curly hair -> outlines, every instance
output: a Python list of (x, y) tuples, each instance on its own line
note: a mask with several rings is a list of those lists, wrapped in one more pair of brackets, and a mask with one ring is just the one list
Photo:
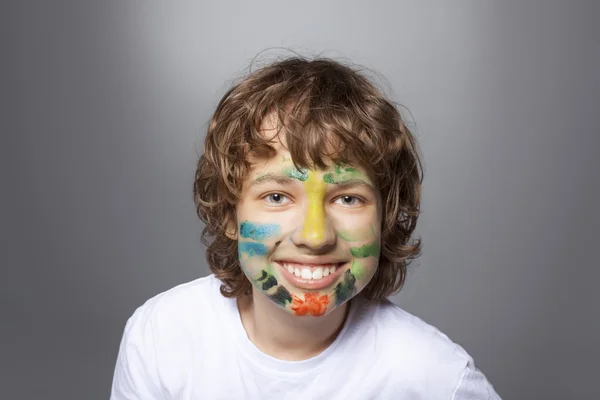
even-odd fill
[(221, 292), (225, 297), (238, 297), (251, 293), (251, 284), (240, 267), (237, 250), (237, 242), (227, 230), (236, 219), (235, 209), (241, 195), (242, 183), (251, 166), (248, 157), (249, 153), (271, 156), (276, 152), (270, 143), (273, 138), (266, 138), (260, 131), (263, 119), (275, 113), (279, 118), (278, 135), (284, 135), (292, 160), (297, 168), (324, 168), (332, 162), (357, 164), (365, 168), (374, 179), (382, 198), (382, 243), (379, 265), (373, 278), (360, 294), (368, 299), (379, 300), (399, 291), (405, 282), (408, 264), (420, 254), (421, 240), (412, 237), (420, 211), (420, 194), (423, 177), (422, 163), (416, 140), (407, 127), (397, 109), (368, 78), (355, 68), (330, 59), (293, 57), (272, 63), (252, 72), (228, 90), (219, 103), (209, 123), (202, 154), (198, 161), (193, 191), (197, 214), (205, 224), (201, 240), (207, 247), (206, 257), (212, 272), (222, 281)]

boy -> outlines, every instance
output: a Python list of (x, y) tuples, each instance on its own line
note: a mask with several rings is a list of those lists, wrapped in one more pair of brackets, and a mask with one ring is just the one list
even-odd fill
[(112, 400), (139, 399), (499, 399), (498, 395), (464, 350), (436, 329), (385, 300), (403, 286), (408, 262), (419, 255), (420, 242), (411, 238), (418, 218), (422, 171), (416, 143), (394, 106), (360, 73), (333, 60), (292, 58), (268, 65), (250, 74), (226, 93), (211, 119), (196, 174), (194, 194), (198, 215), (206, 225), (203, 236), (212, 275), (178, 286), (146, 302), (128, 321), (120, 348), (111, 395)]

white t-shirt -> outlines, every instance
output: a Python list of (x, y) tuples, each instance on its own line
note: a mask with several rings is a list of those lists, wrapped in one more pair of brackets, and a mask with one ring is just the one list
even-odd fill
[(456, 399), (500, 399), (482, 373), (474, 367), (472, 358), (459, 346), (438, 330), (389, 302), (372, 302), (356, 297), (351, 301), (347, 320), (336, 340), (323, 352), (311, 359), (300, 361), (281, 361), (263, 353), (248, 339), (240, 318), (236, 300), (223, 297), (219, 291), (220, 281), (212, 275), (176, 287), (153, 298), (137, 309), (127, 323), (121, 344), (113, 380), (111, 400), (198, 399), (303, 399), (351, 400), (372, 399)]

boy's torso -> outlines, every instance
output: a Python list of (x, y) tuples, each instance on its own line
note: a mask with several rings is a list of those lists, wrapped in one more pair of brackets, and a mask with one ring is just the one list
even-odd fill
[[(353, 300), (347, 322), (335, 342), (316, 358), (298, 362), (288, 362), (275, 359), (259, 351), (248, 339), (240, 320), (235, 300), (224, 298), (219, 292), (220, 282), (212, 275), (174, 288), (150, 300), (136, 311), (130, 322), (130, 341), (142, 341), (146, 347), (151, 343), (158, 385), (166, 398), (179, 399), (235, 399), (246, 398), (269, 399), (367, 399), (404, 398), (408, 399), (449, 398), (454, 390), (468, 360), (468, 355), (439, 331), (388, 302), (374, 303), (357, 298)], [(145, 334), (140, 332), (146, 326)]]

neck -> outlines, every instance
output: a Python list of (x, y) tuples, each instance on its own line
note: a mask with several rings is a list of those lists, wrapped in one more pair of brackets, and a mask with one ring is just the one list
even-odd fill
[(275, 358), (292, 361), (308, 359), (317, 355), (326, 349), (335, 339), (343, 327), (348, 312), (348, 302), (336, 308), (330, 313), (321, 317), (307, 316), (295, 316), (275, 304), (263, 294), (253, 290), (253, 294), (239, 299), (238, 304), (241, 320), (249, 338), (259, 350)]

